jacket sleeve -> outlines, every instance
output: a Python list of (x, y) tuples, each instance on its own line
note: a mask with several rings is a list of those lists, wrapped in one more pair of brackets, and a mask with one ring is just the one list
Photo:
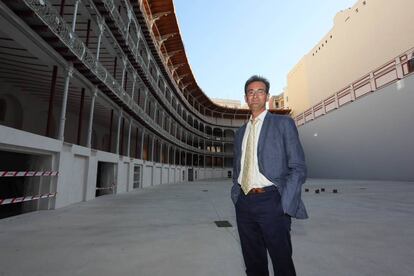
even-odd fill
[(295, 217), (301, 200), (301, 192), (302, 184), (306, 181), (307, 170), (305, 162), (305, 158), (302, 146), (299, 139), (298, 132), (294, 120), (287, 116), (284, 122), (284, 141), (286, 149), (288, 171), (286, 181), (286, 187), (283, 192), (283, 201), (288, 205), (284, 207), (286, 212), (289, 216)]
[[(237, 130), (234, 137), (233, 150), (233, 169), (232, 180), (234, 185), (235, 183), (235, 186), (238, 182), (237, 178), (238, 178), (237, 166), (238, 154), (239, 154), (236, 140), (238, 139), (239, 131)], [(237, 173), (237, 177), (236, 175)]]

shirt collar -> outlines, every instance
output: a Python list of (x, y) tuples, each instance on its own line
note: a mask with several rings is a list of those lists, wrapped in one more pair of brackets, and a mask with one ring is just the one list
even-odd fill
[[(265, 110), (258, 116), (257, 116), (255, 120), (263, 121), (268, 111), (266, 110)], [(250, 116), (249, 122), (252, 122), (252, 116)]]

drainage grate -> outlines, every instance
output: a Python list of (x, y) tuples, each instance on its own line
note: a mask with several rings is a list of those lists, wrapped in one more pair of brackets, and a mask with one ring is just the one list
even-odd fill
[(214, 222), (217, 226), (218, 227), (232, 227), (232, 225), (228, 222), (230, 221), (214, 221)]
[(208, 192), (208, 190), (202, 190), (202, 192)]

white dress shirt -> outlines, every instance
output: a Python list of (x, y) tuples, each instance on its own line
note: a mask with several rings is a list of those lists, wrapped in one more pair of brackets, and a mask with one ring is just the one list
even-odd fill
[[(264, 175), (260, 173), (258, 163), (257, 150), (258, 142), (263, 122), (266, 115), (268, 111), (266, 109), (256, 118), (257, 122), (255, 125), (255, 129), (254, 152), (254, 156), (253, 163), (254, 161), (253, 171), (253, 175), (252, 188), (261, 188), (273, 185), (273, 183), (267, 179)], [(252, 125), (251, 120), (252, 116), (247, 124), (242, 143), (241, 169), (239, 175), (238, 179), (238, 183), (241, 183), (242, 179), (244, 163), (246, 147), (247, 139), (249, 135)]]

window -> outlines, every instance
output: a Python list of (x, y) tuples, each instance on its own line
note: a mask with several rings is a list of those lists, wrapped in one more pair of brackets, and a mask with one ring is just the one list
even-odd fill
[(141, 171), (142, 166), (140, 165), (135, 165), (134, 168), (133, 184), (133, 188), (139, 188), (141, 185)]
[[(407, 66), (408, 64), (408, 71), (409, 73), (414, 72), (414, 56), (408, 61)], [(1, 118), (1, 110), (0, 112), (0, 120)]]

